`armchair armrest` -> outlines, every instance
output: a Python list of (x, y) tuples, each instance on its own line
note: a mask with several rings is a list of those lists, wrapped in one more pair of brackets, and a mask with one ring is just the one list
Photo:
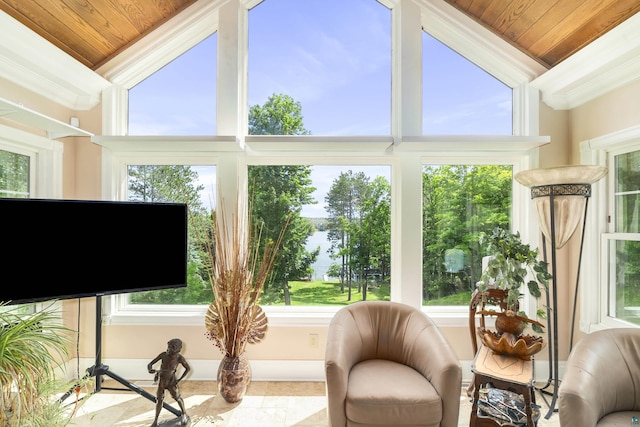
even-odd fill
[(423, 374), (434, 387), (442, 398), (443, 404), (443, 419), (441, 425), (445, 427), (454, 427), (458, 426), (459, 406), (455, 404), (460, 396), (462, 384), (462, 368), (457, 356), (436, 326), (430, 320), (426, 319), (424, 328), (411, 345), (411, 353), (416, 356), (408, 359), (408, 364)]
[(344, 311), (338, 313), (332, 320), (328, 335), (325, 356), (325, 380), (328, 404), (329, 422), (329, 427), (346, 426), (346, 419), (344, 410), (345, 406), (349, 373), (352, 367), (361, 360), (362, 348), (362, 341), (354, 320), (350, 313)]

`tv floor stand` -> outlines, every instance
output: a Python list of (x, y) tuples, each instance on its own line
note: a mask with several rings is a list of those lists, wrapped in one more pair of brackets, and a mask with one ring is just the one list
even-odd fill
[[(157, 404), (157, 398), (152, 394), (111, 371), (107, 365), (102, 364), (101, 359), (102, 323), (102, 296), (98, 295), (96, 299), (96, 359), (94, 365), (86, 369), (85, 379), (95, 377), (95, 393), (99, 393), (102, 389), (121, 390), (113, 388), (103, 387), (102, 382), (105, 375), (121, 384), (130, 390), (135, 392), (153, 402)], [(178, 417), (182, 416), (182, 411), (178, 410), (163, 402), (163, 408), (169, 411)], [(61, 397), (62, 402), (71, 395), (74, 389), (74, 387)]]

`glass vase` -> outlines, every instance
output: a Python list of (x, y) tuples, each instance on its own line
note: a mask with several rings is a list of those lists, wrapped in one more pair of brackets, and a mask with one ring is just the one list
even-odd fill
[(245, 356), (231, 357), (225, 355), (221, 361), (218, 370), (217, 376), (218, 390), (221, 396), (229, 403), (234, 403), (242, 400), (246, 392), (251, 380), (251, 370), (249, 362)]

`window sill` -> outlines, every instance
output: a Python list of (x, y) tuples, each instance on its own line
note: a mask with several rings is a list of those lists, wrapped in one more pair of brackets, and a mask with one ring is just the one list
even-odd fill
[[(203, 325), (206, 307), (199, 307), (179, 306), (169, 309), (165, 306), (157, 306), (154, 310), (145, 305), (143, 309), (128, 308), (114, 311), (103, 318), (103, 325), (118, 325), (199, 326)], [(263, 307), (269, 321), (269, 325), (275, 327), (321, 327), (328, 326), (334, 315), (341, 307)], [(442, 307), (429, 307), (428, 314), (438, 327), (468, 327), (468, 308), (464, 307), (454, 309)]]

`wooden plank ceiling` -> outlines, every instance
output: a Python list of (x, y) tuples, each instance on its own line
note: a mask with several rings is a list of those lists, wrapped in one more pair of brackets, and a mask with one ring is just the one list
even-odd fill
[(553, 67), (640, 11), (640, 1), (635, 0), (457, 0), (444, 0), (474, 19), (548, 68)]
[[(162, 24), (198, 0), (0, 0), (0, 9), (8, 14), (88, 67), (94, 70)], [(466, 14), (538, 61), (547, 68), (551, 68), (627, 19), (640, 11), (640, 0), (444, 0)]]
[(196, 1), (195, 0), (0, 0), (0, 10), (2, 10), (86, 66), (94, 70)]

